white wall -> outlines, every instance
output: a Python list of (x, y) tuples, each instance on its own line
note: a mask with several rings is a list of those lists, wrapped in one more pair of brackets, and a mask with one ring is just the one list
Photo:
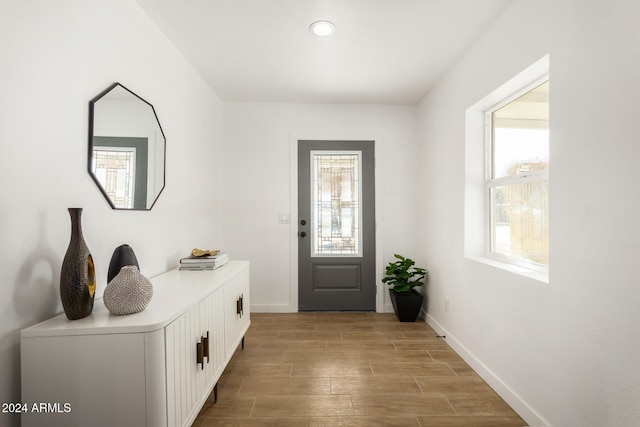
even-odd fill
[[(217, 153), (221, 142), (222, 104), (201, 78), (159, 31), (132, 0), (109, 0), (13, 1), (3, 0), (0, 4), (0, 134), (0, 234), (2, 241), (0, 252), (0, 402), (18, 402), (20, 396), (19, 330), (62, 311), (58, 289), (60, 268), (70, 237), (69, 207), (83, 207), (83, 230), (96, 265), (98, 297), (104, 291), (109, 260), (114, 249), (122, 243), (129, 243), (136, 252), (143, 274), (151, 277), (177, 266), (177, 260), (193, 247), (221, 246), (217, 180), (220, 169)], [(87, 173), (88, 101), (116, 80), (154, 105), (167, 138), (166, 187), (152, 211), (113, 211)], [(19, 425), (19, 417), (1, 413), (0, 425)]]
[[(377, 183), (377, 199), (378, 237), (381, 263), (389, 262), (395, 251), (415, 258), (418, 245), (414, 236), (417, 210), (415, 200), (416, 182), (414, 178), (416, 145), (415, 130), (415, 106), (279, 104), (259, 103), (226, 103), (224, 108), (225, 144), (220, 155), (224, 158), (222, 199), (225, 248), (232, 257), (250, 259), (252, 263), (252, 311), (297, 311), (297, 278), (296, 274), (297, 246), (297, 210), (295, 197), (296, 170), (291, 168), (297, 139), (376, 139)], [(278, 224), (279, 213), (291, 214), (291, 225)]]
[[(640, 126), (638, 100), (640, 93), (640, 36), (638, 29), (640, 4), (634, 0), (603, 2), (582, 0), (542, 1), (517, 0), (418, 106), (421, 168), (420, 241), (431, 274), (429, 282), (429, 322), (447, 335), (447, 339), (532, 425), (577, 426), (632, 426), (640, 420), (640, 336), (638, 332), (640, 292), (634, 266), (640, 251), (640, 193), (636, 188), (640, 178)], [(548, 52), (550, 56), (551, 118), (550, 282), (543, 283), (464, 258), (465, 110)], [(451, 298), (449, 314), (444, 311), (444, 296)]]

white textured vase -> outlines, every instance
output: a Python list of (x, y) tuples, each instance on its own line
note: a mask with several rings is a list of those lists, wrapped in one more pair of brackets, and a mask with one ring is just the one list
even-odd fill
[(104, 292), (103, 301), (108, 310), (115, 315), (127, 315), (136, 313), (144, 310), (150, 301), (153, 295), (153, 287), (151, 282), (139, 272), (138, 266), (123, 266), (120, 271), (108, 284)]

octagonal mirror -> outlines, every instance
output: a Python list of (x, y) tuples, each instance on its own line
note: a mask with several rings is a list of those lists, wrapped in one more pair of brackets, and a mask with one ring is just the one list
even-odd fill
[(134, 210), (151, 210), (165, 186), (165, 166), (166, 140), (154, 108), (151, 104), (119, 83), (115, 83), (90, 101), (88, 167), (89, 173), (113, 209)]

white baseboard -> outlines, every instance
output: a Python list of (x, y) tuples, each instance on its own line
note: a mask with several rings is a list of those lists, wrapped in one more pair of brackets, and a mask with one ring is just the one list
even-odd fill
[(499, 396), (503, 399), (532, 427), (549, 427), (550, 425), (547, 421), (534, 410), (515, 392), (506, 384), (488, 367), (479, 360), (459, 341), (444, 328), (437, 320), (427, 313), (422, 310), (421, 315), (425, 320), (427, 324), (433, 328), (438, 334), (446, 336), (445, 340), (450, 347), (481, 377), (494, 389)]
[(298, 312), (298, 308), (290, 305), (280, 304), (251, 304), (251, 313), (287, 313)]
[[(260, 313), (287, 313), (298, 312), (298, 308), (293, 306), (282, 304), (251, 304), (251, 312)], [(384, 313), (394, 313), (393, 307), (390, 303), (384, 305)], [(423, 317), (424, 313), (425, 312), (421, 311), (421, 317)]]

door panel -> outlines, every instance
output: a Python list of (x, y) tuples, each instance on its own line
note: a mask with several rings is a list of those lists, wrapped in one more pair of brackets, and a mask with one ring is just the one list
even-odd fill
[(298, 265), (299, 310), (375, 310), (375, 222), (374, 143), (370, 141), (298, 141)]
[(313, 264), (314, 268), (313, 276), (314, 274), (313, 286), (315, 291), (328, 290), (338, 291), (343, 290), (359, 291), (361, 288), (360, 264), (344, 265), (339, 265), (335, 264), (331, 265), (317, 264)]

